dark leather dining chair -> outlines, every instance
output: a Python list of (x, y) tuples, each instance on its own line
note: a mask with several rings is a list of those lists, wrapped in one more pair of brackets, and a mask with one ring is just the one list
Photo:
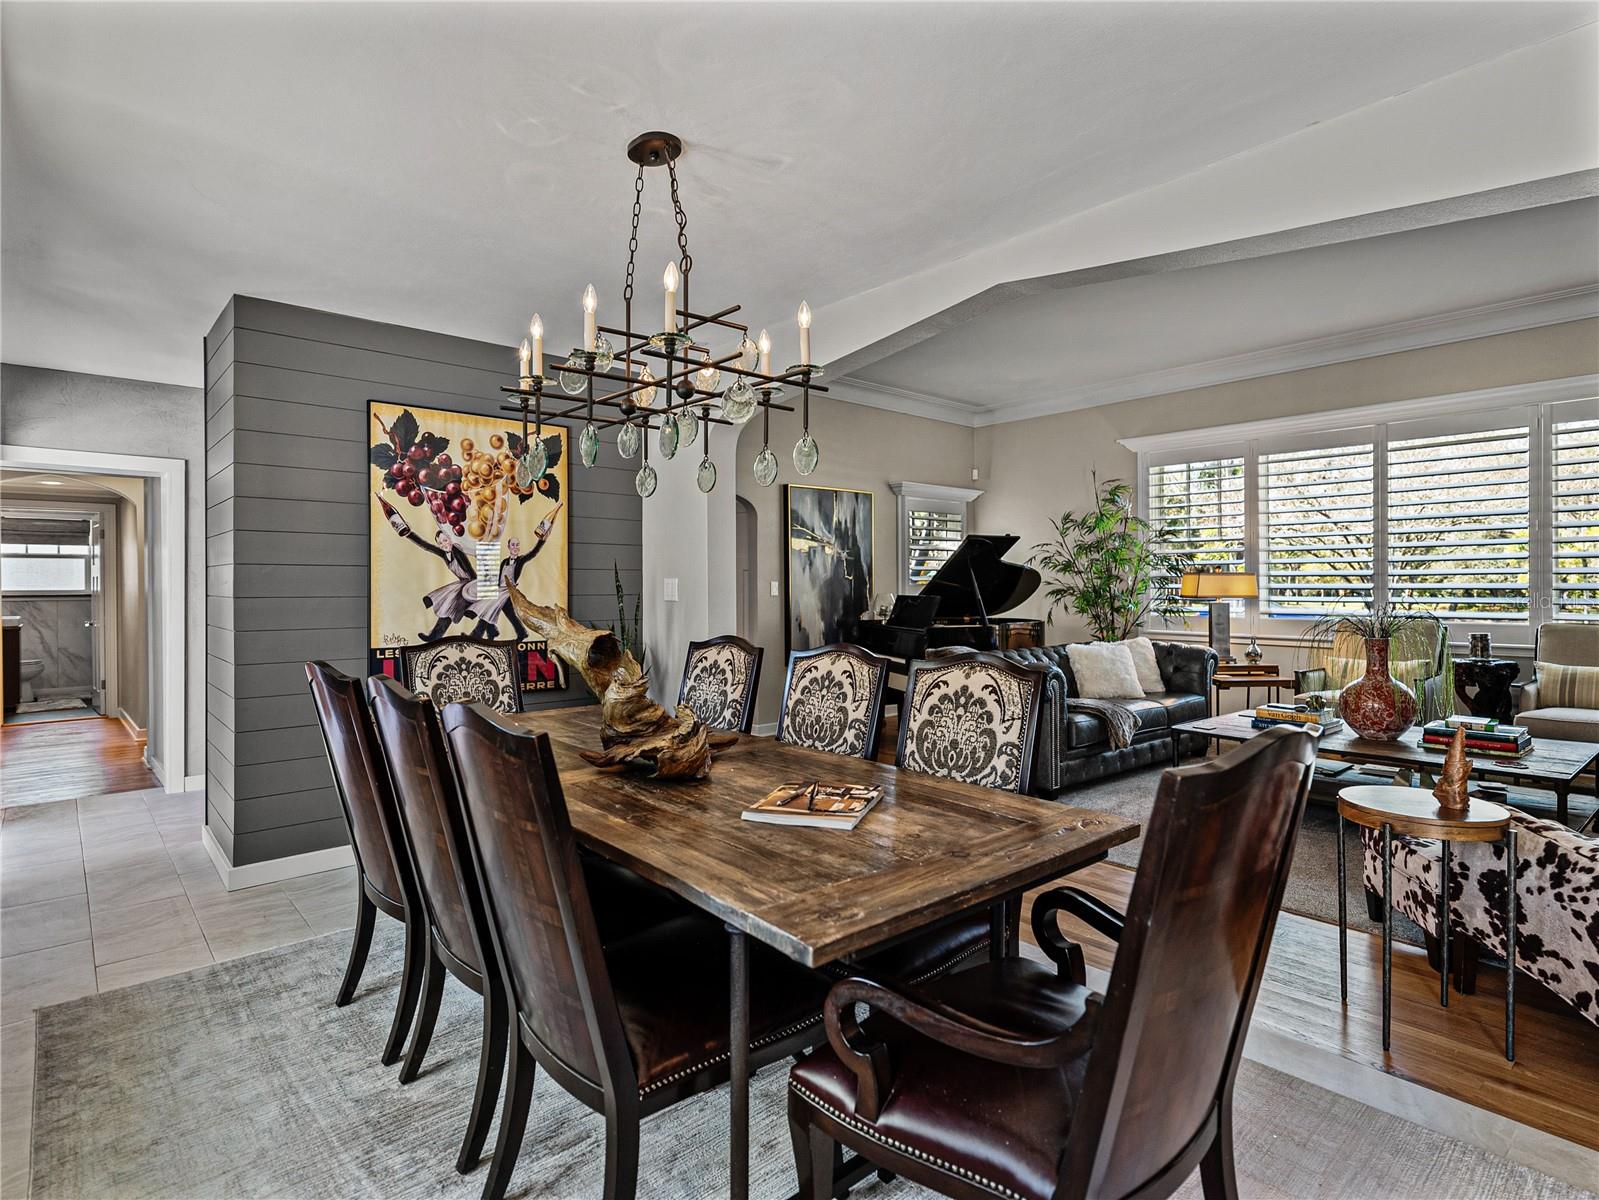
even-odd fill
[[(729, 1078), (728, 1008), (730, 964), (725, 933), (719, 924), (698, 916), (677, 917), (609, 945), (603, 944), (548, 737), (524, 732), (482, 705), (448, 706), (442, 718), (465, 801), (467, 852), (473, 859), (513, 1018), (510, 1077), (484, 1200), (500, 1200), (514, 1170), (529, 1113), (536, 1063), (573, 1097), (606, 1116), (605, 1200), (625, 1200), (636, 1195), (640, 1119), (719, 1085)], [(749, 956), (751, 1069), (819, 1043), (819, 1009), (826, 981), (762, 946)]]
[[(1198, 1166), (1207, 1200), (1238, 1195), (1232, 1157), (1232, 1094), (1251, 1014), (1261, 982), (1314, 763), (1315, 740), (1302, 731), (1274, 728), (1217, 760), (1163, 773), (1125, 918), (1078, 888), (1051, 888), (1033, 903), (1033, 933), (1056, 970), (1016, 957), (951, 975), (922, 990), (891, 990), (857, 978), (835, 985), (824, 1009), (829, 1043), (792, 1067), (788, 1112), (803, 1198), (832, 1196), (835, 1143), (847, 1144), (870, 1162), (960, 1200), (1073, 1200), (1093, 1196), (1158, 1200), (1175, 1192)], [(1087, 989), (1081, 948), (1064, 939), (1055, 920), (1065, 911), (1120, 943), (1104, 996)], [(872, 1014), (857, 1022), (857, 1005), (868, 1006)]]
[(426, 937), (415, 878), (405, 850), (396, 807), (361, 683), (318, 660), (304, 664), (335, 785), (347, 823), (358, 877), (356, 924), (347, 966), (335, 1003), (340, 1007), (350, 1004), (365, 967), (378, 911), (403, 923), (406, 930), (402, 974), (393, 1021), (380, 1061), (386, 1066), (398, 1061), (418, 1001)]

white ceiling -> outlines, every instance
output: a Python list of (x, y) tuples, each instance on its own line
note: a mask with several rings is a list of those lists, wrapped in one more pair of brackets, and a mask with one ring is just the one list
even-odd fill
[[(596, 283), (607, 319), (617, 316), (633, 170), (621, 150), (637, 131), (670, 127), (690, 144), (681, 169), (695, 263), (694, 306), (743, 302), (753, 322), (773, 324), (783, 357), (798, 299), (822, 306), (1182, 174), (1591, 21), (1594, 6), (1580, 3), (478, 5), (5, 3), (3, 7), (3, 243), (0, 355), (12, 362), (188, 384), (200, 382), (199, 340), (231, 293), (249, 294), (511, 344), (535, 307), (552, 327), (552, 346), (570, 343), (583, 284)], [(648, 312), (670, 245), (663, 179), (651, 178), (639, 277)], [(817, 328), (817, 358), (827, 359), (827, 328)]]
[(850, 374), (846, 380), (913, 403), (919, 398), (983, 423), (1100, 404), (1393, 348), (1396, 326), (1419, 345), (1599, 312), (1599, 200), (1583, 200), (1282, 254), (1067, 288), (996, 305), (981, 315)]

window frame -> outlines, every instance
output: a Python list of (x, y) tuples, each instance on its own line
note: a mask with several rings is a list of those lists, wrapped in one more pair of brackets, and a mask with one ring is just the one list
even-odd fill
[(910, 557), (912, 542), (910, 530), (911, 511), (915, 508), (946, 512), (960, 512), (962, 520), (962, 537), (972, 531), (971, 505), (983, 494), (983, 490), (906, 481), (889, 485), (898, 499), (898, 521), (897, 586), (899, 594), (916, 594), (923, 585), (912, 583)]
[[(1262, 573), (1260, 455), (1292, 447), (1336, 446), (1358, 441), (1363, 430), (1370, 433), (1374, 453), (1375, 550), (1373, 565), (1373, 602), (1382, 603), (1388, 595), (1387, 532), (1389, 436), (1411, 438), (1425, 421), (1430, 431), (1439, 435), (1527, 427), (1529, 448), (1528, 615), (1526, 620), (1449, 620), (1451, 642), (1463, 645), (1471, 633), (1489, 633), (1505, 648), (1531, 649), (1535, 628), (1545, 619), (1591, 619), (1553, 612), (1553, 423), (1599, 419), (1599, 374), (1488, 389), (1122, 440), (1121, 445), (1137, 454), (1137, 512), (1149, 517), (1149, 468), (1181, 462), (1243, 457), (1245, 461), (1246, 501), (1245, 570)], [(1315, 617), (1271, 616), (1264, 608), (1263, 597), (1243, 602), (1243, 616), (1264, 639), (1290, 643), (1302, 636)], [(1151, 627), (1203, 637), (1195, 625), (1151, 619)]]

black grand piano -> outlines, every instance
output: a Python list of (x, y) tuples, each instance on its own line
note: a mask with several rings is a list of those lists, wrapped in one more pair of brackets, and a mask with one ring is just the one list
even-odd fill
[(898, 595), (888, 620), (860, 620), (856, 640), (869, 650), (901, 661), (924, 656), (929, 648), (960, 645), (989, 650), (1010, 649), (1043, 645), (1043, 621), (1001, 616), (1027, 600), (1041, 584), (1039, 572), (1024, 564), (1004, 561), (1004, 556), (1020, 539), (1015, 535), (969, 534), (917, 595)]

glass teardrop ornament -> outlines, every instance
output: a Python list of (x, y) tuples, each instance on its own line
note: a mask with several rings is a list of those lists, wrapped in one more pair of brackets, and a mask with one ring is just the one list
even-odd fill
[(793, 455), (796, 470), (803, 476), (809, 476), (816, 470), (819, 463), (819, 447), (808, 431), (795, 445)]
[[(585, 390), (587, 382), (587, 376), (575, 371), (561, 370), (558, 375), (559, 384), (564, 391), (571, 395), (577, 395)], [(584, 365), (573, 356), (567, 360), (564, 366), (580, 368)]]
[(612, 344), (604, 334), (597, 334), (594, 349), (595, 356), (594, 369), (601, 371), (608, 370), (614, 362), (614, 348)]
[(714, 463), (705, 457), (699, 465), (696, 478), (698, 489), (703, 493), (709, 493), (714, 489), (717, 479), (717, 471)]
[(668, 460), (672, 459), (677, 452), (679, 440), (678, 426), (675, 418), (669, 416), (661, 422), (658, 444), (662, 456)]
[(653, 383), (656, 378), (646, 365), (640, 371), (638, 382), (651, 384), (638, 390), (633, 394), (632, 399), (637, 407), (647, 409), (652, 407), (656, 400), (659, 390)]
[(756, 458), (754, 464), (754, 474), (757, 482), (764, 486), (771, 486), (777, 477), (779, 466), (776, 456), (767, 446), (763, 446)]
[(698, 413), (691, 409), (682, 409), (675, 415), (678, 426), (678, 443), (680, 448), (692, 447), (697, 439), (700, 425)]
[(635, 480), (635, 487), (638, 494), (644, 498), (648, 498), (655, 492), (657, 483), (657, 474), (654, 467), (646, 463), (637, 472)]
[(758, 406), (755, 391), (744, 379), (739, 379), (723, 393), (720, 406), (720, 416), (738, 425), (744, 425), (754, 416)]
[(698, 388), (705, 391), (714, 391), (721, 385), (721, 371), (713, 365), (708, 364), (697, 371), (695, 381)]
[(742, 338), (739, 344), (737, 365), (744, 370), (753, 370), (759, 359), (759, 349), (746, 333)]
[(600, 435), (597, 427), (592, 422), (586, 424), (579, 437), (579, 448), (581, 461), (585, 467), (592, 467), (596, 464), (600, 441)]
[(631, 459), (639, 454), (642, 443), (642, 437), (639, 426), (630, 422), (623, 425), (618, 434), (617, 445), (618, 452), (623, 459)]

